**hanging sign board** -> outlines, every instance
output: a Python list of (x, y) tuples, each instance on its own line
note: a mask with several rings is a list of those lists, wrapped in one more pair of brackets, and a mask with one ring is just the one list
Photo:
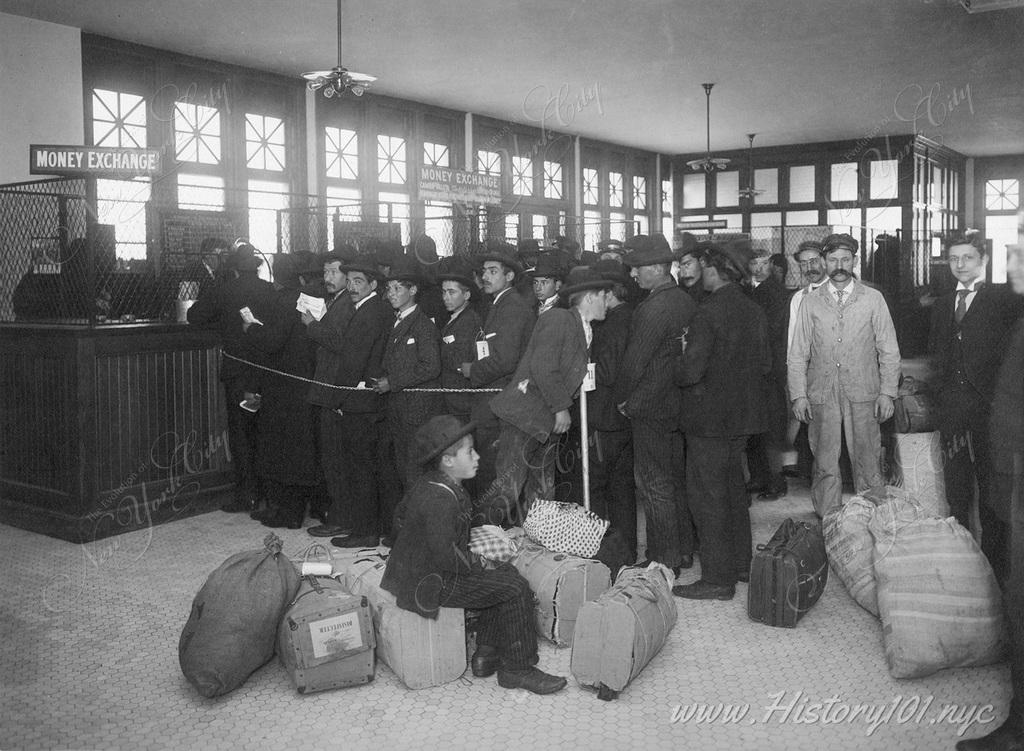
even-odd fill
[(489, 175), (444, 167), (430, 166), (420, 167), (419, 194), (420, 199), (450, 202), (489, 204), (501, 204), (501, 177), (496, 175)]
[(726, 228), (729, 223), (725, 220), (709, 220), (707, 221), (681, 221), (676, 224), (676, 228), (682, 230), (722, 229)]
[(127, 178), (138, 176), (158, 176), (161, 171), (161, 149), (149, 148), (96, 147), (57, 145), (32, 145), (30, 147), (30, 174), (81, 177)]

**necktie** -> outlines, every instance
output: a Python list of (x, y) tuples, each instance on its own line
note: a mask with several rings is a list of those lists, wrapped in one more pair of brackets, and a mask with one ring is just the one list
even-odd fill
[(957, 324), (961, 323), (967, 312), (966, 297), (972, 291), (967, 289), (961, 289), (957, 291), (958, 300), (955, 312), (955, 320)]
[(844, 290), (839, 289), (841, 290), (837, 290), (837, 303), (840, 307), (842, 305), (843, 301), (844, 293), (845, 295)]

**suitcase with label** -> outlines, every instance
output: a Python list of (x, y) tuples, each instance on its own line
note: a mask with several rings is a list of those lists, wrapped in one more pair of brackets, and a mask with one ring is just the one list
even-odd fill
[(598, 688), (598, 699), (609, 700), (615, 698), (661, 650), (677, 619), (676, 605), (671, 590), (673, 576), (672, 571), (656, 563), (647, 568), (626, 567), (621, 570), (614, 585), (594, 601), (583, 604), (578, 615), (572, 644), (571, 671), (579, 684)]
[(757, 546), (757, 552), (752, 561), (748, 594), (748, 614), (751, 619), (772, 626), (792, 628), (817, 601), (823, 592), (828, 579), (828, 564), (822, 533), (818, 526), (786, 519), (766, 544)]
[(398, 607), (394, 595), (379, 586), (387, 563), (377, 555), (358, 559), (348, 566), (343, 575), (343, 583), (352, 593), (365, 596), (370, 603), (377, 643), (378, 655), (409, 689), (415, 689), (441, 685), (459, 678), (465, 671), (467, 662), (464, 609), (441, 607), (435, 620)]
[(609, 568), (597, 560), (579, 558), (568, 554), (553, 552), (526, 538), (512, 562), (521, 575), (529, 582), (538, 602), (536, 610), (536, 623), (538, 634), (560, 646), (571, 646), (578, 613), (584, 603), (595, 599), (608, 589), (611, 583)]
[(278, 630), (278, 652), (282, 663), (290, 675), (300, 694), (367, 683), (374, 678), (374, 635), (368, 598), (352, 594), (335, 579), (305, 576), (298, 593), (285, 615)]

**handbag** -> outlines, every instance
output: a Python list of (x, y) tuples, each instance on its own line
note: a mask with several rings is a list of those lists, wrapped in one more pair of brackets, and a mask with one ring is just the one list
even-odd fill
[(293, 558), (292, 561), (296, 566), (302, 576), (333, 576), (334, 558), (330, 549), (322, 543), (313, 543), (307, 547), (300, 558)]
[(584, 558), (592, 558), (597, 552), (610, 522), (577, 504), (538, 499), (529, 508), (523, 527), (528, 537), (548, 549)]

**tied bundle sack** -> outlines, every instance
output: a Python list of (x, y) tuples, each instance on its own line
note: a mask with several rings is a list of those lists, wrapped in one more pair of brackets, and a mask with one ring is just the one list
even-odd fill
[(926, 515), (920, 505), (905, 491), (896, 487), (888, 486), (866, 491), (829, 510), (821, 522), (826, 551), (830, 566), (859, 605), (877, 617), (879, 616), (874, 566), (874, 538), (869, 528), (877, 506), (891, 500), (899, 501), (904, 514), (910, 514), (910, 520)]
[(210, 575), (194, 599), (190, 615), (179, 639), (179, 663), (185, 676), (201, 695), (209, 698), (227, 693), (238, 687), (256, 670), (273, 657), (278, 625), (287, 607), (299, 589), (300, 577), (293, 563), (281, 553), (282, 540), (272, 533), (265, 536), (263, 549), (239, 553), (230, 557)]
[(990, 566), (970, 533), (952, 518), (943, 519), (921, 516), (919, 511), (896, 499), (878, 506), (869, 527), (875, 540), (874, 559), (878, 601), (889, 672), (895, 678), (911, 678), (927, 676), (943, 668), (987, 665), (1001, 660), (1006, 649), (1006, 634), (999, 588)]
[(598, 550), (610, 523), (578, 504), (538, 499), (531, 504), (523, 524), (523, 529), (530, 539), (552, 551), (584, 558), (592, 558)]
[(939, 431), (922, 433), (895, 433), (894, 469), (895, 483), (916, 499), (931, 516), (946, 517), (949, 513), (949, 506), (946, 498), (941, 441)]
[(676, 605), (671, 590), (674, 580), (673, 572), (662, 564), (652, 563), (647, 568), (629, 567), (622, 569), (614, 586), (592, 602), (585, 603), (579, 611), (572, 645), (571, 672), (581, 685), (596, 687), (601, 700), (613, 700), (662, 649), (677, 619)]

